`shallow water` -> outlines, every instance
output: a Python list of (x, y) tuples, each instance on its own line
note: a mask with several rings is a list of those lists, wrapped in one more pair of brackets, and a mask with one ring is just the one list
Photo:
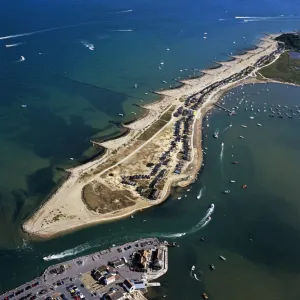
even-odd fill
[[(222, 113), (216, 113), (209, 119), (208, 138), (204, 140), (208, 150), (203, 171), (189, 193), (176, 188), (173, 196), (162, 205), (138, 214), (135, 219), (100, 225), (45, 242), (25, 242), (19, 226), (47, 197), (64, 175), (56, 168), (70, 166), (96, 153), (99, 149), (89, 149), (89, 139), (111, 136), (119, 132), (118, 123), (132, 118), (132, 111), (140, 113), (132, 103), (145, 103), (155, 100), (148, 90), (166, 87), (162, 80), (172, 84), (175, 77), (185, 77), (220, 60), (229, 59), (227, 55), (252, 46), (263, 33), (294, 29), (299, 17), (292, 15), (299, 5), (291, 1), (247, 1), (239, 2), (230, 0), (207, 3), (161, 1), (153, 5), (152, 1), (99, 1), (51, 3), (33, 0), (23, 3), (6, 2), (0, 13), (2, 25), (0, 29), (0, 155), (0, 212), (1, 222), (0, 231), (1, 263), (6, 272), (0, 275), (0, 291), (4, 291), (40, 274), (50, 262), (42, 262), (42, 257), (52, 254), (66, 259), (85, 250), (92, 251), (147, 235), (156, 235), (162, 238), (176, 237), (181, 245), (180, 249), (172, 249), (170, 256), (170, 271), (162, 280), (163, 288), (156, 291), (181, 299), (185, 299), (179, 288), (182, 283), (191, 288), (191, 295), (198, 295), (205, 290), (215, 298), (231, 293), (237, 300), (258, 291), (267, 299), (281, 299), (285, 287), (290, 299), (296, 298), (297, 260), (294, 256), (297, 250), (298, 212), (295, 190), (298, 166), (298, 120), (268, 118), (262, 115), (250, 121), (246, 112), (239, 110), (238, 116), (230, 119)], [(254, 92), (261, 87), (245, 87), (259, 106), (265, 102), (281, 104), (296, 101), (298, 89), (290, 87), (285, 93), (281, 92), (282, 86), (272, 86), (272, 94)], [(221, 253), (229, 259), (213, 273), (207, 272), (207, 265)], [(211, 202), (217, 203), (211, 222), (201, 231), (201, 222)], [(202, 283), (190, 278), (189, 269), (194, 263), (203, 273)], [(5, 36), (48, 29), (53, 30), (12, 39), (1, 39)], [(236, 191), (224, 196), (221, 191), (229, 188), (229, 179), (236, 179)], [(201, 234), (209, 235), (209, 243), (204, 245), (198, 240)], [(220, 128), (220, 137), (217, 141), (211, 137), (215, 128)], [(235, 169), (231, 164), (232, 154), (241, 162)], [(81, 41), (94, 44), (95, 50), (91, 52)], [(246, 21), (234, 17), (246, 15), (254, 17)], [(24, 43), (15, 47), (6, 48), (5, 44)], [(249, 186), (245, 191), (239, 187), (243, 182)], [(221, 142), (225, 143), (220, 163)], [(17, 62), (22, 54), (27, 59), (23, 62)], [(197, 196), (203, 187), (203, 193), (198, 202)], [(248, 125), (247, 129), (241, 128), (239, 122)], [(233, 127), (222, 132), (232, 121)], [(129, 9), (134, 11), (126, 13), (116, 13)], [(182, 276), (173, 276), (177, 269)], [(262, 128), (256, 127), (256, 122), (262, 123)], [(246, 137), (242, 140), (236, 138), (242, 134)], [(203, 39), (204, 32), (208, 32), (207, 39)], [(117, 115), (125, 112), (124, 119)], [(72, 24), (77, 27), (63, 27)], [(131, 29), (134, 31), (113, 31)]]

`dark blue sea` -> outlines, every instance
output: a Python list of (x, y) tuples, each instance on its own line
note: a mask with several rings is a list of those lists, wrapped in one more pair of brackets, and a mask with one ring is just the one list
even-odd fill
[[(143, 213), (133, 221), (126, 220), (82, 230), (50, 241), (29, 241), (19, 228), (22, 223), (53, 191), (66, 176), (60, 169), (81, 163), (100, 154), (103, 149), (91, 147), (90, 139), (101, 140), (121, 134), (120, 123), (131, 119), (141, 112), (134, 104), (147, 103), (157, 99), (148, 90), (164, 88), (175, 84), (174, 78), (185, 78), (199, 74), (200, 70), (211, 66), (215, 61), (228, 60), (230, 54), (237, 54), (254, 47), (265, 33), (298, 30), (300, 22), (300, 2), (293, 0), (217, 0), (213, 1), (143, 0), (84, 0), (46, 1), (42, 0), (14, 1), (1, 3), (0, 16), (0, 235), (0, 264), (5, 271), (0, 274), (0, 293), (40, 274), (47, 265), (41, 258), (52, 253), (56, 258), (65, 259), (119, 242), (123, 242), (146, 234), (164, 236), (167, 227), (172, 232), (186, 232), (201, 220), (207, 206), (224, 189), (231, 173), (231, 164), (223, 166), (219, 158), (220, 144), (212, 143), (210, 131), (204, 143), (209, 144), (206, 166), (193, 187), (194, 195), (177, 202), (178, 191), (163, 205)], [(251, 143), (242, 144), (235, 151), (250, 160), (237, 176), (248, 175), (244, 180), (251, 181), (258, 194), (233, 199), (225, 204), (219, 198), (222, 214), (217, 221), (198, 231), (198, 227), (187, 236), (177, 239), (183, 246), (170, 255), (172, 274), (165, 275), (162, 289), (150, 292), (150, 297), (157, 299), (168, 293), (170, 299), (198, 299), (205, 290), (213, 299), (252, 299), (260, 295), (265, 299), (299, 299), (297, 256), (292, 248), (299, 244), (299, 206), (296, 202), (298, 168), (292, 166), (298, 164), (299, 139), (297, 134), (300, 121), (271, 120), (266, 116), (261, 122), (269, 124), (261, 137), (249, 127), (252, 134)], [(252, 101), (283, 104), (289, 98), (289, 106), (297, 105), (299, 89), (270, 86), (272, 96), (261, 99), (251, 89)], [(224, 268), (212, 274), (207, 269), (207, 265), (222, 252), (231, 257)], [(212, 119), (211, 129), (226, 127), (229, 121), (227, 116), (215, 112)], [(189, 268), (196, 264), (202, 275), (200, 283), (189, 276)], [(235, 145), (234, 137), (224, 136), (224, 161), (227, 145)], [(207, 235), (213, 242), (204, 247), (199, 241), (201, 233)], [(259, 240), (253, 250), (249, 246), (249, 238), (257, 235)], [(146, 217), (148, 221), (143, 230), (136, 230), (140, 221)], [(195, 200), (198, 193), (205, 186), (205, 191), (201, 202)], [(285, 159), (293, 159), (286, 168)], [(244, 220), (244, 215), (248, 216), (251, 226)]]

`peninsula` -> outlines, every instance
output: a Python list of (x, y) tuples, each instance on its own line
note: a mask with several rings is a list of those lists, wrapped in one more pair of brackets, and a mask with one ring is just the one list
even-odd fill
[(25, 232), (32, 235), (47, 238), (67, 231), (101, 222), (108, 221), (128, 216), (139, 210), (162, 203), (168, 196), (172, 186), (186, 186), (193, 182), (202, 165), (202, 120), (206, 113), (213, 108), (223, 94), (229, 89), (241, 84), (259, 82), (255, 76), (257, 71), (275, 61), (285, 49), (284, 43), (276, 40), (274, 35), (267, 35), (255, 49), (238, 56), (232, 56), (232, 61), (220, 62), (217, 68), (203, 70), (203, 76), (193, 79), (181, 81), (182, 85), (178, 88), (156, 92), (161, 96), (159, 101), (149, 105), (144, 106), (148, 112), (144, 117), (126, 126), (129, 130), (128, 134), (116, 139), (100, 144), (107, 149), (106, 153), (98, 160), (67, 170), (70, 176), (62, 185), (22, 226)]

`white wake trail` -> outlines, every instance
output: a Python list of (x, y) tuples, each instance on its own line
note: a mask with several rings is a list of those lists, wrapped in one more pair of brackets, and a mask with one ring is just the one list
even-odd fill
[(100, 22), (86, 22), (84, 23), (80, 23), (68, 25), (58, 27), (54, 27), (41, 30), (33, 31), (29, 32), (10, 35), (0, 37), (0, 40), (4, 40), (9, 39), (16, 38), (20, 37), (29, 36), (42, 33), (54, 31), (58, 30), (71, 28), (78, 27), (86, 25), (95, 24)]
[(220, 159), (221, 163), (223, 161), (224, 149), (224, 144), (222, 141), (221, 146)]
[(201, 188), (198, 195), (197, 194), (197, 199), (201, 199), (204, 193), (205, 189), (205, 187), (204, 187), (202, 188)]
[(10, 44), (5, 45), (6, 48), (16, 47), (20, 45), (25, 44), (21, 42), (20, 43)]
[(60, 253), (50, 255), (46, 257), (43, 257), (43, 260), (46, 261), (56, 260), (61, 259), (66, 257), (75, 255), (84, 251), (90, 248), (90, 247), (89, 243), (85, 243), (85, 244), (77, 246), (71, 249), (66, 250)]
[(133, 11), (131, 8), (130, 10), (126, 10), (115, 12), (116, 14), (123, 13), (128, 13)]

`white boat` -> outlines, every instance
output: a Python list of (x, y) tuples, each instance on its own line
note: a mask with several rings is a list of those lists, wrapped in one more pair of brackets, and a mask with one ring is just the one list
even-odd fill
[(179, 200), (182, 198), (180, 197), (176, 198)]
[(231, 193), (230, 192), (230, 190), (226, 190), (222, 193), (227, 194)]
[(235, 183), (235, 180), (230, 180), (231, 183)]
[(243, 136), (239, 136), (239, 138), (244, 139), (244, 137)]
[(248, 127), (245, 125), (241, 125), (241, 127), (246, 128)]
[(191, 267), (191, 271), (194, 271), (195, 270), (195, 266), (194, 265)]
[(162, 82), (166, 84), (167, 82), (168, 81), (162, 80)]
[(28, 106), (26, 104), (22, 104), (21, 106), (22, 108), (26, 108)]
[(220, 255), (220, 259), (224, 261), (226, 261), (226, 258), (225, 257)]
[(258, 123), (257, 122), (257, 126), (262, 126), (262, 124)]
[(215, 205), (213, 204), (214, 203), (210, 204), (209, 208), (210, 208), (214, 209)]
[(118, 113), (120, 114), (118, 115), (123, 117), (125, 115), (122, 113)]
[(249, 119), (254, 119), (254, 117), (252, 116), (250, 116)]
[(137, 88), (139, 86), (136, 84), (134, 84), (134, 88)]
[(20, 61), (25, 61), (25, 57), (23, 56), (21, 56), (20, 59)]

